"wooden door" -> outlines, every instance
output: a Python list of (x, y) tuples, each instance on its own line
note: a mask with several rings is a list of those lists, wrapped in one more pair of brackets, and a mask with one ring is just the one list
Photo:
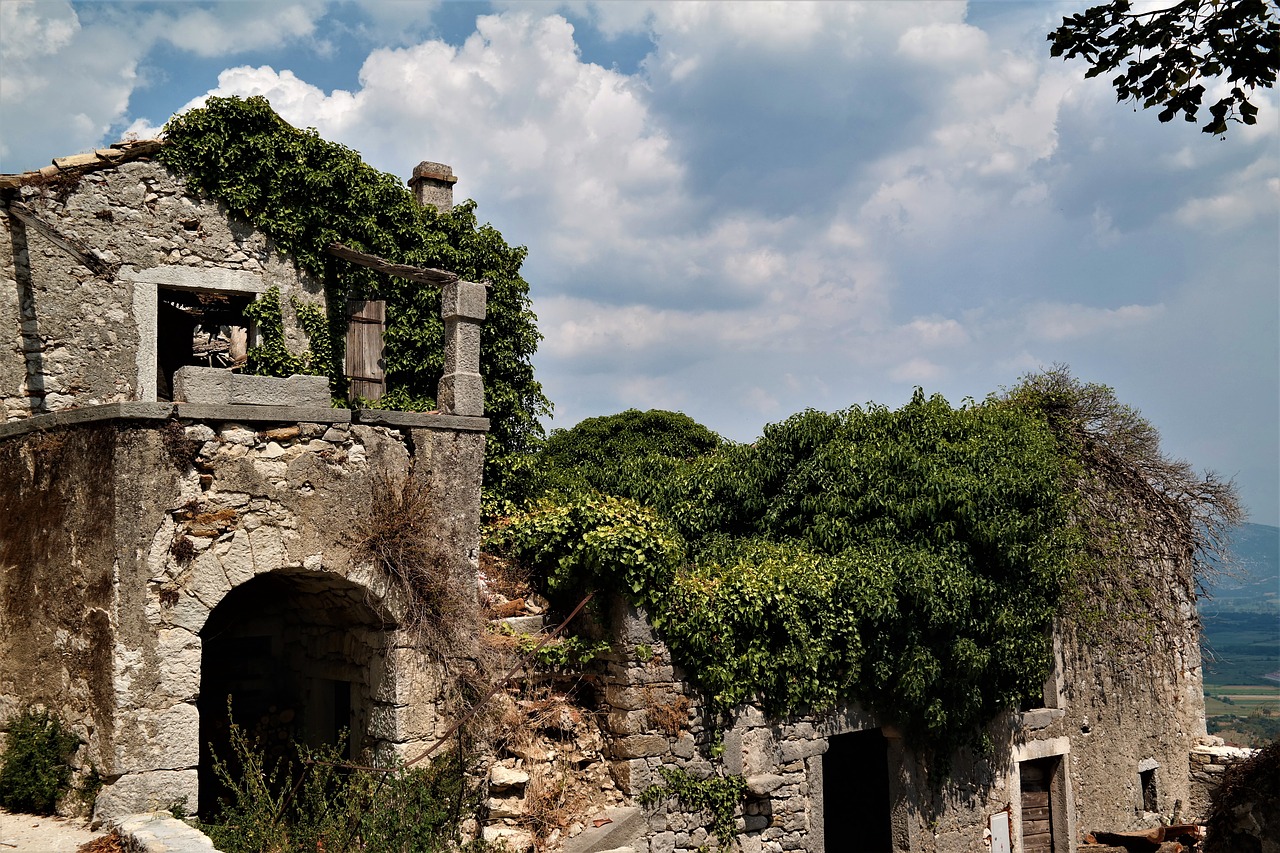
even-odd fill
[(1021, 793), (1021, 828), (1023, 853), (1053, 853), (1054, 847), (1051, 807), (1051, 785), (1055, 759), (1042, 759), (1020, 763)]
[(380, 398), (385, 391), (385, 364), (383, 360), (383, 332), (386, 316), (386, 300), (349, 300), (347, 304), (348, 326), (345, 357), (345, 374), (350, 380), (349, 397), (353, 399), (357, 397), (372, 401)]

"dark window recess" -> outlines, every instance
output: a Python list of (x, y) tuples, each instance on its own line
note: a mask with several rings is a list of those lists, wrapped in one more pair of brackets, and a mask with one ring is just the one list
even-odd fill
[(159, 289), (158, 294), (157, 323), (157, 399), (173, 400), (173, 374), (181, 367), (189, 365), (210, 367), (237, 368), (245, 363), (247, 355), (249, 321), (244, 317), (244, 309), (252, 300), (252, 294)]
[(1139, 773), (1144, 812), (1158, 812), (1158, 802), (1156, 782), (1156, 767)]
[(847, 853), (892, 853), (891, 800), (889, 782), (887, 742), (879, 728), (840, 735), (831, 738), (828, 750), (823, 756), (823, 819), (826, 850)]

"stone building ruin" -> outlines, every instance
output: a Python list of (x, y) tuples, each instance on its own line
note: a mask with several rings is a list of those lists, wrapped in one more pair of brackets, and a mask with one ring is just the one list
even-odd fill
[[(338, 732), (349, 728), (351, 754), (419, 752), (441, 734), (439, 679), (401, 627), (404, 601), (352, 547), (352, 535), (377, 490), (422, 482), (439, 567), (473, 582), (479, 544), (479, 491), (486, 429), (476, 341), (484, 313), (484, 286), (442, 277), (448, 353), (438, 413), (332, 409), (327, 378), (309, 375), (278, 379), (234, 373), (255, 333), (243, 312), (248, 302), (278, 288), (287, 342), (295, 351), (305, 344), (289, 298), (324, 307), (325, 291), (259, 232), (185, 191), (180, 178), (150, 159), (160, 143), (142, 142), (59, 160), (44, 171), (0, 179), (5, 206), (0, 244), (0, 328), (4, 337), (0, 384), (7, 422), (0, 426), (0, 627), (0, 720), (35, 702), (61, 715), (84, 741), (80, 763), (96, 768), (105, 782), (95, 809), (107, 816), (167, 807), (176, 802), (205, 807), (213, 790), (206, 744), (226, 738), (228, 693), (236, 696), (235, 718), (315, 744), (336, 742)], [(453, 179), (447, 167), (426, 163), (414, 185), (445, 205)]]
[[(325, 291), (258, 231), (184, 190), (181, 178), (151, 159), (159, 144), (145, 141), (60, 160), (37, 173), (0, 177), (0, 336), (0, 484), (0, 723), (36, 702), (65, 718), (85, 743), (78, 760), (104, 777), (95, 810), (105, 816), (161, 809), (180, 801), (205, 809), (214, 790), (203, 745), (225, 737), (227, 693), (236, 695), (235, 717), (313, 743), (332, 742), (341, 728), (351, 730), (351, 753), (416, 755), (447, 731), (439, 676), (403, 629), (405, 601), (353, 548), (351, 534), (377, 490), (415, 478), (423, 483), (439, 566), (474, 587), (478, 556), (480, 484), (485, 432), (476, 325), (485, 319), (483, 286), (441, 279), (448, 351), (437, 413), (334, 409), (323, 377), (264, 378), (234, 373), (256, 336), (244, 307), (278, 288), (287, 343), (295, 352), (306, 344), (291, 301), (324, 307)], [(1138, 649), (1094, 649), (1059, 631), (1055, 671), (1038, 706), (1014, 710), (991, 723), (992, 755), (959, 755), (945, 780), (892, 729), (855, 706), (811, 718), (771, 719), (749, 705), (738, 710), (715, 760), (702, 697), (671, 659), (642, 612), (615, 601), (610, 653), (598, 674), (603, 757), (619, 790), (634, 800), (668, 768), (743, 776), (749, 793), (738, 813), (739, 842), (746, 853), (889, 851), (893, 853), (1060, 853), (1077, 849), (1085, 832), (1179, 824), (1200, 817), (1223, 751), (1206, 734), (1194, 595), (1188, 589), (1172, 610), (1155, 615), (1169, 653), (1153, 659)], [(710, 842), (704, 818), (670, 801), (648, 809), (624, 808), (565, 844), (566, 851), (691, 852)], [(448, 208), (456, 179), (444, 164), (422, 163), (410, 181), (420, 202)], [(378, 393), (377, 344), (348, 342), (347, 372), (370, 398)], [(1150, 569), (1153, 583), (1168, 583), (1184, 566), (1175, 555)], [(353, 327), (379, 326), (376, 305), (352, 311)], [(503, 755), (498, 764), (515, 776), (526, 761)], [(517, 795), (512, 819), (492, 817), (494, 827), (519, 826)]]

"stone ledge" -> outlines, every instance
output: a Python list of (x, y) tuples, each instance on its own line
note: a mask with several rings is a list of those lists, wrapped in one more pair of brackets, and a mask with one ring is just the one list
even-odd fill
[(490, 428), (489, 418), (445, 414), (430, 412), (409, 412), (394, 410), (368, 409), (358, 409), (355, 414), (355, 422), (366, 425), (399, 428), (421, 428), (445, 430), (487, 432)]
[(275, 422), (302, 423), (351, 423), (352, 411), (345, 409), (297, 406), (274, 406), (206, 403), (178, 403), (176, 416), (180, 419), (201, 420), (246, 423)]
[(168, 402), (122, 402), (62, 410), (33, 416), (22, 420), (0, 424), (0, 439), (21, 435), (31, 432), (99, 421), (116, 420), (165, 420), (172, 416), (174, 405)]
[(424, 428), (444, 431), (487, 432), (490, 428), (490, 419), (426, 412), (362, 409), (356, 411), (326, 407), (245, 405), (229, 403), (122, 402), (62, 410), (0, 424), (0, 439), (85, 423), (115, 420), (167, 420), (175, 417), (181, 420), (250, 423), (312, 423), (331, 424), (356, 423), (393, 428)]
[(110, 821), (123, 837), (126, 849), (131, 853), (218, 853), (211, 840), (196, 829), (164, 812), (126, 815)]

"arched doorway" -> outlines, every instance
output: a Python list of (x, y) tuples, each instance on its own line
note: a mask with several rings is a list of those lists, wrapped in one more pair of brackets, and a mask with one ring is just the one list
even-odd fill
[(314, 747), (344, 743), (343, 755), (356, 759), (378, 746), (368, 727), (380, 691), (388, 683), (387, 658), (394, 626), (370, 604), (367, 590), (335, 574), (274, 572), (257, 577), (230, 591), (211, 613), (202, 630), (201, 688), (198, 705), (200, 719), (199, 810), (208, 815), (226, 791), (214, 772), (214, 757), (229, 759), (230, 718), (259, 744), (269, 760), (294, 759), (293, 742)]

